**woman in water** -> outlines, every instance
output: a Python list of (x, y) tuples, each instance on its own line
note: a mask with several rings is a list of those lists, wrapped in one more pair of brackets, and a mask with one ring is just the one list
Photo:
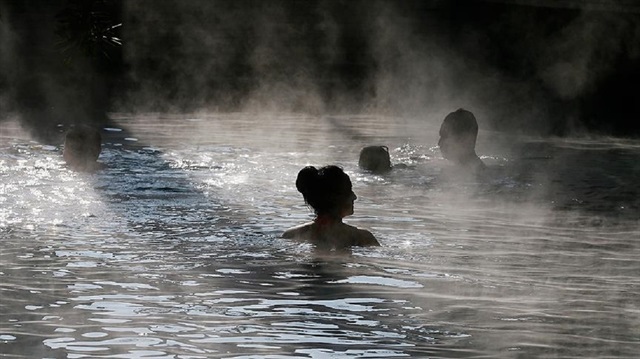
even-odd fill
[(298, 174), (296, 182), (296, 187), (303, 196), (305, 202), (313, 208), (316, 215), (315, 221), (289, 229), (283, 233), (282, 238), (308, 241), (315, 244), (320, 248), (333, 249), (343, 249), (353, 246), (379, 246), (380, 244), (370, 232), (343, 223), (341, 219), (354, 213), (353, 204), (357, 197), (352, 190), (352, 184), (348, 175), (339, 167), (331, 165), (317, 169), (311, 166), (304, 167)]

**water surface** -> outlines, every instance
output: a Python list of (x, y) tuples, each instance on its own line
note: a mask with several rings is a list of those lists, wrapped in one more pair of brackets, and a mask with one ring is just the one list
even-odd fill
[[(16, 125), (4, 124), (0, 136), (0, 356), (8, 358), (373, 358), (411, 357), (424, 358), (635, 357), (640, 350), (640, 227), (639, 216), (640, 141), (612, 139), (520, 139), (498, 133), (480, 132), (478, 151), (491, 170), (485, 179), (450, 178), (450, 169), (436, 147), (437, 129), (410, 119), (358, 116), (320, 117), (244, 113), (188, 116), (114, 114), (115, 124), (107, 128), (101, 161), (108, 166), (96, 174), (75, 173), (64, 168), (58, 145), (33, 143)], [(352, 254), (330, 255), (318, 253), (309, 245), (280, 240), (282, 230), (313, 218), (294, 185), (296, 173), (303, 165), (340, 164), (351, 176), (358, 199), (348, 223), (372, 230), (383, 247), (354, 249)], [(357, 169), (358, 149), (369, 144), (387, 144), (396, 168), (388, 175), (376, 176)]]

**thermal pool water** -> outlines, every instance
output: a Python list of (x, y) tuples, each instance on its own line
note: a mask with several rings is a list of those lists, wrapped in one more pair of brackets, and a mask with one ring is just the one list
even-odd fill
[[(107, 168), (94, 174), (70, 172), (62, 161), (59, 144), (41, 144), (30, 139), (16, 124), (2, 123), (0, 139), (0, 358), (501, 358), (636, 358), (640, 349), (640, 141), (608, 139), (534, 139), (481, 131), (477, 151), (490, 168), (485, 179), (450, 178), (449, 166), (437, 149), (437, 127), (397, 118), (357, 116), (319, 117), (238, 113), (183, 116), (156, 114), (139, 115), (113, 114), (114, 124), (106, 128), (101, 159)], [(381, 248), (355, 248), (351, 254), (319, 254), (312, 246), (279, 239), (283, 230), (313, 218), (294, 185), (297, 171), (306, 165), (340, 164), (351, 177), (356, 195), (355, 214), (345, 222), (371, 230), (382, 244)], [(388, 145), (395, 168), (387, 175), (373, 175), (357, 169), (358, 152), (364, 145)]]

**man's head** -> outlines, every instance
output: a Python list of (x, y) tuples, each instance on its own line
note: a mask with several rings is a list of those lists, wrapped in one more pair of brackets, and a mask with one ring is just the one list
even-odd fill
[(442, 124), (439, 132), (440, 136), (438, 144), (444, 158), (456, 162), (462, 163), (471, 158), (477, 158), (475, 151), (475, 147), (478, 130), (478, 125), (475, 116), (469, 111), (463, 109), (460, 109), (447, 115)]

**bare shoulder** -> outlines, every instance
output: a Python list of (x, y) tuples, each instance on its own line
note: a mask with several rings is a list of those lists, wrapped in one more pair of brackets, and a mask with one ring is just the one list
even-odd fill
[(348, 226), (352, 235), (350, 235), (351, 239), (352, 245), (357, 246), (380, 246), (380, 244), (373, 234), (369, 231), (364, 229), (360, 229), (352, 226)]
[(365, 229), (360, 229), (361, 237), (360, 235), (361, 241), (361, 246), (376, 246), (376, 247), (380, 246), (380, 243), (373, 234)]
[(281, 237), (287, 239), (304, 239), (307, 237), (311, 227), (312, 223), (307, 223), (289, 229), (284, 232)]

